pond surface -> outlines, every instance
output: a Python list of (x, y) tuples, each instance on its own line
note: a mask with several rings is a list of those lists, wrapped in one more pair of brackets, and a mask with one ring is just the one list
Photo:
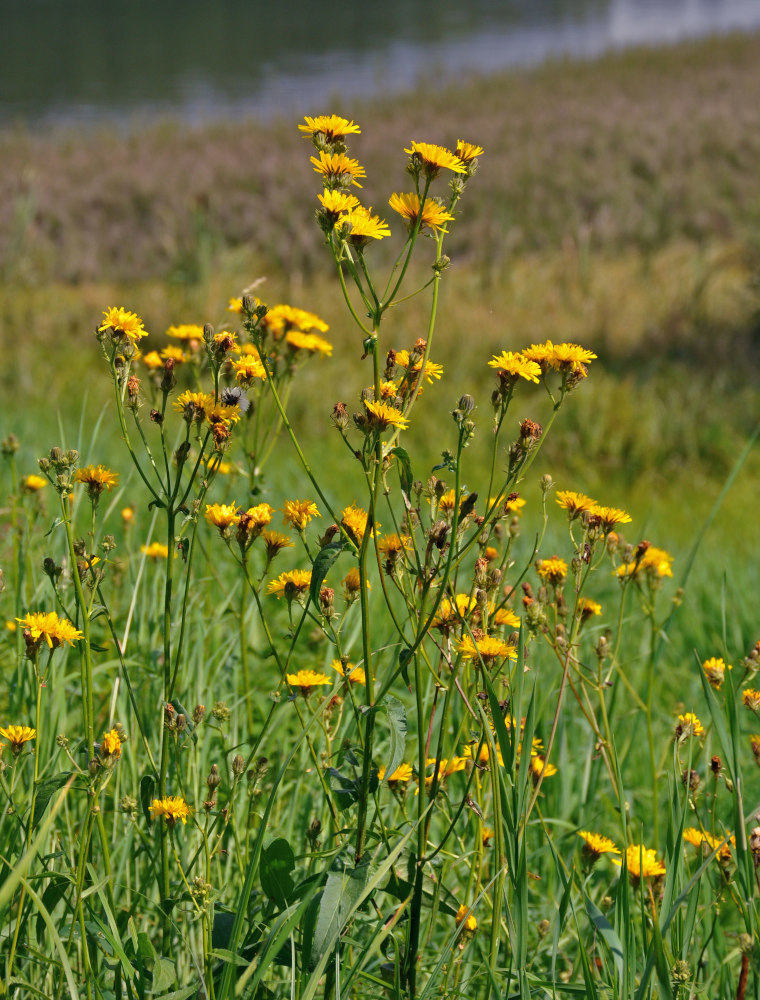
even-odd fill
[(264, 118), (328, 110), (334, 97), (369, 96), (412, 89), (420, 79), (446, 80), (460, 73), (469, 76), (564, 56), (585, 57), (636, 44), (665, 44), (706, 34), (760, 29), (760, 0), (383, 0), (369, 5), (353, 0), (263, 2), (257, 0), (0, 0), (0, 122), (96, 124), (105, 120), (131, 124), (166, 115), (196, 124), (215, 118), (254, 115)]

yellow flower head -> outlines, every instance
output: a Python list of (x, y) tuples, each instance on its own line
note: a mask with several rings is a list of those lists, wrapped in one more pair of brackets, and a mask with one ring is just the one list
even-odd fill
[(266, 374), (264, 366), (259, 357), (252, 355), (247, 355), (238, 360), (234, 360), (230, 362), (231, 370), (238, 385), (244, 388), (248, 388), (257, 381), (266, 381)]
[(496, 637), (486, 636), (474, 640), (468, 635), (463, 637), (457, 648), (463, 657), (468, 660), (477, 661), (482, 660), (486, 666), (491, 666), (495, 661), (506, 659), (517, 659), (517, 650), (515, 646)]
[(411, 541), (408, 536), (400, 536), (394, 532), (381, 537), (377, 542), (378, 551), (389, 560), (394, 561), (405, 551), (408, 551), (411, 547)]
[(265, 546), (267, 554), (267, 558), (270, 562), (284, 547), (292, 547), (293, 543), (290, 538), (286, 534), (273, 530), (264, 530), (261, 535), (262, 540)]
[(157, 350), (152, 350), (139, 358), (143, 365), (151, 371), (154, 371), (165, 366), (161, 356)]
[(36, 493), (48, 485), (48, 480), (43, 477), (34, 474), (30, 474), (23, 479), (22, 484), (22, 489), (24, 493)]
[[(407, 763), (402, 763), (388, 776), (387, 781), (392, 788), (395, 785), (408, 783), (413, 778), (413, 768)], [(385, 777), (386, 771), (385, 767), (381, 766), (378, 771), (378, 781), (382, 782)]]
[(219, 425), (228, 428), (239, 421), (241, 412), (239, 407), (235, 405), (228, 405), (218, 402), (214, 404), (213, 399), (206, 404), (204, 411), (207, 423), (212, 426)]
[(333, 350), (333, 345), (324, 338), (317, 334), (309, 333), (305, 333), (298, 330), (292, 330), (285, 335), (285, 342), (296, 351), (301, 350), (309, 352), (311, 354), (318, 354), (324, 357), (328, 357), (332, 356)]
[(35, 729), (26, 726), (10, 725), (4, 728), (0, 728), (0, 734), (10, 743), (13, 753), (16, 755), (20, 753), (25, 743), (34, 740), (37, 734)]
[(171, 360), (178, 364), (184, 363), (187, 359), (188, 355), (178, 345), (168, 345), (161, 351), (160, 356), (162, 362), (166, 362), (167, 360)]
[(602, 612), (602, 607), (598, 602), (586, 597), (581, 597), (578, 602), (578, 610), (583, 623), (593, 616), (600, 616)]
[(44, 639), (50, 649), (58, 648), (65, 643), (71, 646), (82, 637), (82, 633), (76, 629), (68, 619), (61, 618), (54, 612), (30, 612), (23, 618), (15, 619), (23, 628), (29, 646), (36, 648), (40, 643)]
[(136, 345), (137, 341), (147, 335), (147, 331), (143, 328), (143, 323), (139, 316), (120, 307), (112, 307), (104, 312), (104, 320), (98, 329), (98, 332), (113, 331), (113, 335), (124, 337)]
[(153, 542), (149, 545), (143, 545), (140, 550), (149, 558), (155, 559), (168, 558), (168, 546), (162, 543), (157, 542)]
[(358, 178), (366, 178), (366, 172), (357, 160), (349, 157), (343, 153), (328, 153), (320, 151), (318, 157), (310, 156), (310, 161), (314, 166), (315, 172), (322, 174), (325, 187), (330, 188), (347, 188), (352, 184), (361, 188)]
[(371, 239), (379, 240), (390, 236), (391, 232), (386, 222), (376, 215), (372, 215), (372, 210), (359, 205), (339, 217), (336, 228), (340, 231), (340, 235), (352, 245), (360, 249), (367, 245)]
[(684, 740), (691, 736), (701, 738), (706, 733), (698, 717), (692, 713), (686, 713), (678, 716), (677, 723), (675, 729), (675, 740)]
[[(354, 568), (350, 569), (343, 580), (345, 598), (348, 602), (355, 600), (358, 596), (361, 584), (361, 577), (358, 568)], [(369, 583), (366, 588), (369, 589)]]
[(112, 490), (118, 483), (118, 474), (102, 465), (96, 466), (86, 466), (78, 469), (74, 477), (75, 481), (86, 485), (88, 495), (92, 498), (98, 498), (104, 490)]
[(366, 684), (366, 675), (365, 671), (362, 667), (358, 667), (349, 662), (344, 666), (340, 659), (335, 659), (331, 665), (334, 670), (343, 676), (353, 684), (357, 684), (362, 685)]
[(477, 930), (477, 921), (473, 914), (469, 912), (470, 908), (465, 904), (461, 904), (455, 916), (456, 925), (459, 926), (464, 922), (464, 927), (466, 932), (472, 934)]
[(420, 214), (420, 196), (415, 193), (393, 193), (389, 200), (390, 207), (399, 214), (412, 229), (419, 220), (420, 230), (426, 226), (434, 231), (446, 233), (445, 224), (454, 220), (454, 216), (447, 211), (445, 207), (439, 200), (432, 198), (426, 198)]
[(408, 419), (404, 417), (398, 409), (391, 405), (380, 401), (375, 402), (364, 399), (364, 404), (367, 410), (369, 426), (374, 429), (381, 431), (389, 427), (395, 427), (401, 430), (406, 430), (409, 425)]
[(635, 577), (645, 576), (656, 579), (667, 576), (673, 577), (672, 568), (673, 557), (666, 551), (643, 542), (639, 546), (636, 559), (629, 563), (624, 563), (616, 569), (616, 574), (621, 577)]
[(285, 502), (283, 509), (283, 519), (284, 523), (289, 525), (299, 531), (303, 531), (310, 522), (313, 517), (321, 517), (316, 505), (313, 501), (306, 499), (301, 500), (290, 500)]
[(356, 196), (344, 191), (327, 189), (318, 195), (319, 200), (323, 206), (321, 212), (322, 215), (329, 218), (333, 224), (338, 220), (339, 216), (359, 207), (360, 203)]
[(590, 523), (598, 523), (606, 534), (610, 532), (617, 524), (630, 523), (632, 519), (628, 513), (621, 509), (594, 504), (584, 512), (586, 517)]
[(299, 124), (298, 129), (311, 137), (321, 134), (328, 143), (343, 139), (347, 134), (361, 134), (361, 129), (355, 123), (337, 115), (324, 115), (313, 117), (307, 115), (304, 120), (306, 124)]
[(239, 524), (240, 518), (240, 512), (237, 504), (233, 502), (231, 505), (221, 504), (206, 505), (204, 517), (208, 523), (218, 528), (221, 534), (232, 526)]
[(267, 593), (275, 595), (278, 599), (284, 596), (290, 600), (305, 593), (309, 589), (312, 573), (309, 571), (296, 569), (282, 573), (268, 584)]
[(177, 411), (183, 414), (185, 420), (191, 422), (194, 420), (201, 420), (205, 415), (207, 407), (212, 406), (214, 401), (213, 394), (189, 390), (185, 390), (175, 400), (172, 407)]
[(555, 586), (560, 586), (565, 580), (567, 573), (567, 563), (556, 555), (550, 558), (538, 560), (536, 566), (537, 571), (542, 580)]
[(298, 688), (300, 692), (304, 697), (308, 697), (314, 687), (321, 686), (331, 686), (332, 682), (325, 674), (311, 670), (303, 669), (294, 674), (287, 673), (286, 676), (287, 683), (293, 688)]
[(523, 351), (525, 357), (538, 363), (543, 370), (553, 369), (565, 372), (571, 372), (584, 377), (586, 373), (586, 364), (597, 357), (594, 353), (575, 344), (569, 343), (554, 345), (551, 340), (543, 344), (535, 345), (535, 344)]
[(530, 360), (520, 353), (504, 351), (499, 355), (493, 355), (492, 361), (487, 362), (489, 366), (498, 369), (509, 377), (515, 383), (521, 378), (538, 384), (541, 373), (541, 368), (535, 361)]
[(732, 665), (726, 665), (723, 658), (716, 657), (712, 657), (704, 661), (702, 665), (705, 675), (710, 685), (715, 689), (719, 689), (723, 682), (726, 669), (732, 670)]
[(536, 753), (531, 755), (530, 766), (530, 774), (535, 782), (542, 776), (545, 778), (554, 776), (558, 770), (555, 766), (548, 762), (541, 755)]
[(505, 626), (514, 629), (519, 629), (520, 625), (520, 619), (510, 608), (502, 608), (496, 611), (491, 621), (497, 626)]
[(578, 835), (583, 839), (584, 843), (583, 849), (590, 859), (596, 861), (605, 853), (620, 855), (620, 851), (612, 840), (605, 836), (587, 831), (579, 831)]
[(477, 145), (466, 142), (460, 139), (456, 145), (456, 155), (464, 164), (468, 166), (477, 158), (483, 154), (483, 148)]
[[(666, 869), (663, 863), (657, 859), (655, 850), (646, 848), (641, 845), (629, 845), (625, 853), (627, 870), (632, 880), (637, 883), (641, 878), (659, 877), (666, 874)], [(613, 863), (622, 867), (622, 861), (613, 857)]]
[(181, 820), (184, 825), (191, 811), (183, 797), (177, 796), (167, 796), (160, 799), (154, 799), (149, 808), (153, 819), (160, 818), (164, 820), (169, 827), (174, 827), (177, 821)]
[(557, 491), (556, 500), (559, 505), (568, 512), (569, 520), (573, 520), (586, 511), (588, 511), (597, 506), (596, 501), (582, 493), (567, 490)]
[(323, 320), (312, 312), (285, 304), (279, 304), (272, 307), (263, 318), (261, 322), (262, 328), (276, 340), (282, 339), (289, 332), (295, 330), (305, 333), (315, 332), (326, 333), (329, 329), (329, 325)]
[(421, 372), (423, 377), (431, 384), (436, 380), (440, 380), (443, 373), (443, 366), (439, 364), (429, 361), (425, 365), (424, 372), (422, 372), (422, 360), (419, 360), (413, 364), (410, 363), (410, 353), (406, 350), (400, 350), (395, 353), (395, 362), (398, 367), (403, 369), (407, 369), (410, 375), (419, 376)]
[(477, 606), (476, 600), (468, 594), (461, 593), (456, 595), (454, 599), (443, 598), (440, 603), (431, 623), (431, 627), (446, 631), (460, 626)]
[(412, 141), (410, 149), (403, 150), (410, 155), (412, 165), (420, 167), (428, 178), (435, 178), (441, 169), (448, 169), (456, 173), (466, 173), (466, 168), (460, 159), (444, 147), (429, 143)]
[(166, 335), (171, 338), (189, 342), (197, 341), (199, 344), (203, 339), (203, 326), (196, 324), (180, 324), (171, 326), (166, 330)]
[(344, 528), (357, 544), (361, 543), (367, 526), (368, 516), (367, 512), (353, 504), (343, 510), (341, 523)]
[(756, 712), (760, 711), (760, 691), (750, 688), (746, 688), (742, 694), (742, 704), (751, 710)]
[(113, 758), (117, 758), (121, 756), (122, 741), (117, 730), (114, 728), (105, 734), (101, 746), (101, 753)]

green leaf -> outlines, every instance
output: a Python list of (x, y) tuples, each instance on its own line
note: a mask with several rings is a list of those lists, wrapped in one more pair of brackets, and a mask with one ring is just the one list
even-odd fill
[(140, 800), (142, 809), (146, 822), (150, 823), (151, 818), (149, 810), (155, 787), (155, 779), (153, 775), (149, 773), (143, 776), (140, 782)]
[(403, 760), (405, 754), (407, 730), (407, 720), (404, 706), (398, 699), (391, 695), (387, 695), (383, 700), (382, 704), (386, 711), (390, 726), (390, 756), (386, 768), (384, 781), (387, 781), (389, 777), (396, 769)]
[(155, 960), (153, 971), (153, 979), (152, 986), (154, 994), (158, 993), (159, 991), (168, 989), (176, 984), (176, 972), (174, 964), (171, 960), (163, 957), (160, 957)]
[(414, 480), (411, 467), (410, 459), (407, 451), (400, 447), (396, 447), (391, 450), (390, 454), (394, 455), (398, 460), (399, 464), (399, 474), (402, 491), (411, 499), (413, 484)]
[(587, 914), (596, 931), (600, 935), (607, 946), (614, 962), (618, 980), (619, 988), (622, 992), (624, 982), (623, 973), (623, 961), (624, 955), (623, 946), (615, 930), (605, 916), (596, 906), (584, 890), (584, 898)]
[[(321, 899), (311, 953), (312, 966), (316, 965), (322, 957), (330, 943), (338, 939), (360, 899), (367, 885), (371, 871), (369, 863), (366, 861), (353, 868), (345, 868), (340, 871), (331, 871), (328, 875)], [(339, 865), (342, 859), (338, 858), (334, 864)]]
[(287, 840), (283, 838), (277, 838), (262, 850), (259, 874), (262, 889), (267, 897), (274, 900), (281, 909), (285, 908), (290, 900), (294, 890), (294, 882), (291, 875), (295, 868), (295, 858), (293, 850)]
[[(68, 886), (73, 884), (73, 880), (65, 874), (56, 872), (52, 874), (50, 882), (43, 892), (41, 899), (42, 908), (49, 913), (53, 911), (58, 902), (62, 899)], [(36, 932), (38, 942), (41, 946), (45, 929), (45, 923), (40, 912), (37, 918)]]
[(318, 606), (319, 593), (327, 573), (340, 554), (346, 549), (345, 540), (342, 535), (338, 541), (329, 543), (320, 550), (313, 563), (310, 587), (310, 600)]
[(73, 772), (69, 771), (67, 772), (61, 772), (44, 779), (37, 784), (36, 796), (32, 821), (32, 826), (36, 827), (44, 814), (52, 795), (65, 785), (71, 776)]

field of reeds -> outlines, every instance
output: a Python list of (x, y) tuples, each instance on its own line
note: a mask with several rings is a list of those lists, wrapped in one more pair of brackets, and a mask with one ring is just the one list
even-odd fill
[(760, 721), (756, 477), (758, 282), (758, 37), (725, 39), (470, 82), (299, 123), (38, 136), (19, 130), (0, 135), (0, 335), (4, 349), (0, 555), (5, 685), (0, 722), (0, 994), (11, 997), (168, 998), (456, 997), (741, 998), (760, 996)]

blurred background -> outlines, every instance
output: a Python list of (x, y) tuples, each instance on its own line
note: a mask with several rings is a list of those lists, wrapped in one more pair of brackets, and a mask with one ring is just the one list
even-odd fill
[[(328, 414), (334, 400), (354, 401), (368, 378), (313, 213), (320, 184), (309, 163), (310, 147), (295, 128), (305, 114), (341, 113), (362, 125), (350, 149), (368, 171), (361, 197), (403, 234), (386, 203), (391, 192), (408, 190), (403, 149), (412, 138), (451, 145), (461, 138), (486, 148), (445, 248), (453, 263), (446, 277), (434, 356), (447, 371), (415, 413), (416, 468), (428, 471), (446, 444), (435, 437), (463, 390), (478, 398), (480, 430), (470, 450), (473, 471), (489, 447), (490, 354), (546, 339), (578, 341), (599, 353), (589, 380), (570, 401), (537, 472), (551, 471), (561, 488), (581, 489), (636, 512), (636, 536), (685, 553), (759, 418), (757, 366), (760, 349), (760, 4), (755, 0), (473, 0), (387, 0), (381, 5), (280, 3), (120, 0), (0, 0), (0, 314), (2, 435), (14, 430), (28, 451), (28, 464), (67, 434), (88, 461), (105, 461), (118, 440), (100, 416), (110, 389), (92, 332), (106, 306), (122, 305), (141, 314), (159, 349), (170, 323), (227, 322), (226, 302), (260, 277), (265, 302), (287, 302), (318, 312), (329, 324), (335, 355), (308, 368), (290, 407), (308, 445), (329, 465)], [(760, 539), (754, 508), (759, 461), (753, 451), (707, 539), (705, 589), (718, 585), (731, 551), (744, 556)], [(427, 327), (421, 298), (393, 314), (383, 335), (387, 346), (406, 347)], [(760, 572), (747, 558), (734, 590), (741, 609)], [(539, 391), (524, 393), (524, 416), (545, 419), (546, 406)], [(354, 472), (335, 465), (336, 489), (355, 491)], [(370, 262), (382, 268), (394, 249), (371, 249)], [(422, 259), (415, 277), (425, 279), (431, 261)], [(273, 478), (293, 476), (284, 462)]]

